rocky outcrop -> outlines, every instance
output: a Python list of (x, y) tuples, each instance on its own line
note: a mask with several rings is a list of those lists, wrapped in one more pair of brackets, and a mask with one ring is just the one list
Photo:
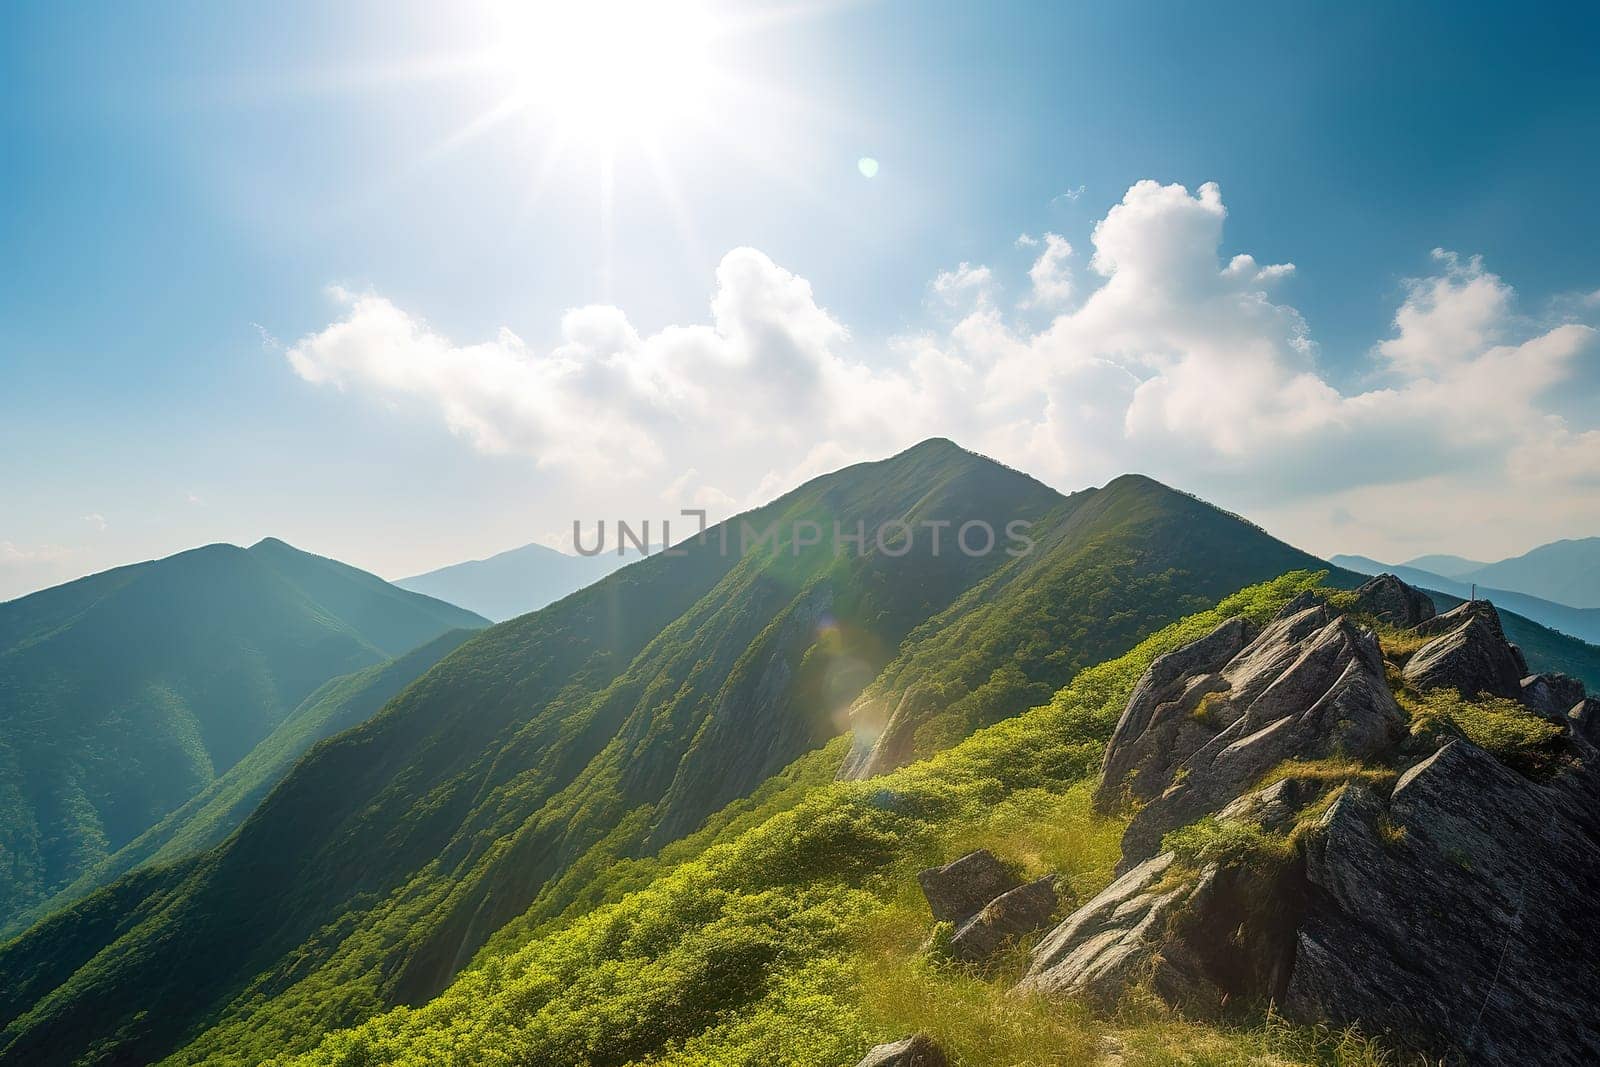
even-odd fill
[[(1158, 853), (1164, 833), (1223, 807), (1286, 759), (1315, 760), (1336, 754), (1361, 760), (1392, 746), (1404, 732), (1406, 720), (1385, 681), (1383, 658), (1374, 636), (1319, 602), (1308, 606), (1291, 605), (1217, 672), (1170, 683), (1206, 690), (1206, 716), (1196, 716), (1179, 700), (1159, 706), (1143, 733), (1123, 743), (1139, 758), (1127, 775), (1136, 797), (1147, 800), (1132, 819), (1123, 841), (1123, 870)], [(1114, 738), (1104, 762), (1107, 769), (1120, 766), (1129, 757)], [(1144, 739), (1164, 736), (1178, 747), (1164, 752)], [(1137, 709), (1132, 700), (1116, 733)], [(1193, 725), (1175, 726), (1171, 721), (1181, 716)]]
[(1404, 675), (1409, 683), (1420, 689), (1450, 688), (1468, 696), (1490, 695), (1516, 699), (1521, 697), (1521, 679), (1528, 674), (1526, 663), (1519, 650), (1506, 640), (1497, 612), (1488, 601), (1470, 601), (1415, 628), (1422, 635), (1439, 635), (1414, 653), (1406, 663)]
[[(1046, 935), (1035, 948), (1023, 986), (1109, 1008), (1136, 982), (1188, 1010), (1208, 1012), (1230, 1004), (1271, 1002), (1295, 1022), (1350, 1025), (1449, 1062), (1574, 1064), (1600, 1062), (1600, 1027), (1593, 1019), (1592, 993), (1600, 984), (1600, 800), (1600, 750), (1593, 744), (1600, 704), (1562, 676), (1529, 677), (1490, 604), (1475, 601), (1416, 625), (1430, 640), (1406, 665), (1408, 684), (1520, 698), (1531, 710), (1566, 726), (1557, 752), (1530, 778), (1449, 730), (1413, 736), (1385, 681), (1383, 661), (1373, 635), (1320, 604), (1300, 599), (1219, 666), (1231, 635), (1216, 632), (1171, 657), (1189, 669), (1152, 670), (1138, 684), (1104, 762), (1121, 780), (1103, 802), (1126, 796), (1141, 801), (1125, 836), (1122, 877)], [(1337, 758), (1260, 788), (1261, 775), (1284, 759)], [(1203, 817), (1211, 821), (1184, 835), (1185, 859), (1161, 849), (1165, 832)], [(1393, 608), (1411, 599), (1386, 584), (1381, 599)], [(1363, 773), (1339, 772), (1354, 760), (1367, 763)]]
[(1557, 721), (1565, 719), (1574, 708), (1585, 700), (1585, 687), (1581, 681), (1559, 673), (1533, 675), (1523, 678), (1520, 683), (1520, 696), (1523, 703), (1533, 710), (1547, 718)]
[(1047, 876), (999, 895), (985, 905), (982, 909), (959, 925), (949, 939), (948, 952), (953, 958), (968, 962), (978, 962), (988, 959), (1007, 942), (1047, 925), (1058, 904), (1053, 877)]
[(1401, 628), (1411, 627), (1435, 617), (1436, 610), (1432, 600), (1420, 591), (1406, 584), (1393, 574), (1383, 574), (1372, 578), (1357, 589), (1352, 604), (1352, 609)]
[(975, 915), (996, 898), (1020, 886), (1020, 880), (1013, 871), (985, 848), (963, 856), (942, 867), (923, 870), (916, 876), (935, 920), (961, 923)]
[(1600, 1063), (1600, 1036), (1590, 995), (1600, 981), (1600, 956), (1592, 950), (1600, 930), (1600, 777), (1587, 768), (1540, 784), (1524, 778), (1465, 741), (1453, 741), (1405, 774), (1388, 800), (1354, 785), (1330, 808), (1305, 851), (1305, 873), (1313, 894), (1298, 933), (1293, 972), (1282, 1002), (1292, 1018), (1360, 1023), (1364, 1028), (1479, 1063)]
[(948, 1061), (942, 1050), (933, 1039), (925, 1035), (917, 1034), (897, 1042), (879, 1045), (870, 1050), (856, 1067), (947, 1067)]
[(1156, 659), (1141, 678), (1109, 744), (1095, 803), (1100, 811), (1110, 811), (1130, 799), (1147, 800), (1164, 788), (1177, 761), (1203, 744), (1216, 731), (1205, 729), (1196, 713), (1202, 701), (1224, 686), (1217, 673), (1257, 635), (1257, 629), (1243, 617), (1229, 618), (1206, 637)]

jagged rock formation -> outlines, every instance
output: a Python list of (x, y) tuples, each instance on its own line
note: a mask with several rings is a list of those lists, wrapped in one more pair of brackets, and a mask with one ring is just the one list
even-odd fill
[[(1184, 697), (1156, 706), (1142, 732), (1132, 729), (1146, 712), (1137, 702), (1155, 668), (1142, 681), (1120, 723), (1104, 763), (1108, 777), (1134, 758), (1128, 792), (1143, 802), (1125, 836), (1123, 870), (1157, 853), (1164, 834), (1230, 802), (1248, 785), (1288, 758), (1319, 759), (1339, 753), (1360, 760), (1392, 746), (1404, 731), (1405, 718), (1385, 682), (1383, 659), (1374, 636), (1320, 602), (1295, 601), (1215, 673), (1206, 672), (1206, 658), (1233, 646), (1241, 629), (1232, 619), (1199, 643), (1203, 651), (1192, 654), (1201, 672), (1175, 680), (1167, 688), (1181, 685)], [(1127, 738), (1126, 748), (1119, 748), (1117, 738)]]
[(1291, 1017), (1359, 1020), (1364, 1027), (1428, 1047), (1454, 1049), (1478, 1063), (1594, 1063), (1600, 1056), (1600, 1037), (1591, 996), (1600, 975), (1600, 962), (1592, 948), (1600, 929), (1594, 906), (1600, 885), (1600, 777), (1590, 769), (1532, 783), (1466, 741), (1452, 741), (1404, 775), (1387, 801), (1362, 786), (1352, 786), (1333, 805), (1306, 849), (1305, 874), (1314, 895), (1298, 933), (1294, 968), (1283, 1003)]
[(1600, 746), (1600, 698), (1587, 697), (1568, 713), (1568, 723), (1572, 733), (1595, 745)]
[(918, 875), (919, 884), (935, 920), (962, 923), (997, 897), (1019, 886), (1020, 880), (1013, 871), (985, 848), (963, 856), (942, 867), (923, 870)]
[(1418, 633), (1425, 636), (1436, 633), (1440, 635), (1413, 654), (1405, 666), (1405, 679), (1420, 689), (1451, 688), (1467, 696), (1489, 695), (1513, 698), (1521, 697), (1521, 679), (1529, 673), (1520, 651), (1506, 639), (1498, 614), (1489, 601), (1469, 601), (1416, 627)]
[(1166, 785), (1176, 764), (1203, 744), (1215, 732), (1206, 730), (1196, 714), (1202, 701), (1221, 687), (1217, 673), (1258, 635), (1255, 627), (1241, 616), (1226, 621), (1204, 638), (1155, 660), (1139, 682), (1108, 746), (1100, 785), (1094, 798), (1097, 809), (1109, 812), (1128, 799), (1148, 801)]
[(948, 1061), (939, 1046), (929, 1036), (917, 1034), (897, 1042), (874, 1046), (856, 1067), (947, 1067)]
[(1386, 573), (1374, 577), (1357, 589), (1352, 609), (1367, 614), (1384, 622), (1401, 627), (1412, 627), (1435, 617), (1436, 611), (1432, 600), (1418, 590), (1406, 584), (1395, 575)]
[[(1143, 982), (1171, 1003), (1202, 1012), (1269, 999), (1293, 1020), (1351, 1025), (1450, 1062), (1579, 1064), (1600, 1061), (1600, 1033), (1589, 995), (1600, 983), (1600, 912), (1600, 752), (1591, 741), (1600, 704), (1560, 676), (1528, 677), (1491, 604), (1477, 601), (1437, 617), (1387, 581), (1353, 598), (1354, 610), (1391, 620), (1418, 617), (1417, 632), (1434, 638), (1405, 663), (1406, 685), (1521, 698), (1530, 712), (1565, 725), (1559, 748), (1533, 777), (1500, 761), (1453, 729), (1414, 735), (1387, 682), (1375, 636), (1323, 604), (1298, 601), (1219, 666), (1240, 633), (1235, 622), (1156, 663), (1137, 687), (1106, 755), (1102, 804), (1126, 796), (1141, 802), (1124, 840), (1123, 876), (1041, 940), (1023, 985), (1112, 1007), (1131, 984)], [(1163, 833), (1204, 818), (1222, 846), (1163, 852)], [(1282, 779), (1261, 787), (1263, 774), (1285, 759), (1324, 759), (1323, 764), (1282, 764)]]

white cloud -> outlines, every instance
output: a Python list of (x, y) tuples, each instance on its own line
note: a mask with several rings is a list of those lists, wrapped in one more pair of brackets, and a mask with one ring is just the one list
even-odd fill
[(1062, 305), (1072, 295), (1073, 287), (1068, 261), (1073, 253), (1072, 245), (1055, 233), (1046, 233), (1043, 238), (1044, 248), (1028, 272), (1032, 288), (1031, 294), (1026, 302), (1027, 306), (1045, 308)]
[(930, 284), (930, 288), (935, 296), (944, 303), (954, 306), (988, 299), (993, 280), (992, 270), (985, 266), (974, 266), (964, 261), (955, 269), (938, 273)]
[(104, 532), (108, 527), (108, 523), (104, 516), (98, 513), (92, 513), (82, 516), (82, 520), (95, 528), (98, 532)]
[[(1572, 376), (1595, 331), (1577, 323), (1537, 326), (1515, 314), (1515, 292), (1479, 260), (1436, 252), (1437, 273), (1407, 284), (1390, 335), (1369, 352), (1367, 391), (1341, 391), (1319, 369), (1320, 353), (1301, 314), (1275, 294), (1294, 267), (1222, 252), (1226, 211), (1220, 189), (1139, 182), (1094, 227), (1088, 264), (1098, 282), (1072, 306), (1071, 245), (1048, 233), (1030, 273), (1030, 304), (1060, 309), (1039, 329), (1010, 322), (990, 297), (998, 282), (989, 267), (965, 262), (933, 279), (931, 293), (960, 317), (946, 327), (894, 337), (862, 356), (842, 324), (818, 304), (809, 284), (751, 248), (731, 251), (718, 268), (708, 321), (641, 335), (616, 307), (587, 307), (567, 313), (556, 345), (538, 350), (508, 330), (477, 344), (458, 344), (378, 295), (337, 292), (345, 317), (289, 347), (286, 355), (301, 378), (437, 413), (451, 430), (485, 453), (524, 454), (587, 488), (669, 483), (670, 497), (729, 509), (763, 500), (808, 476), (940, 433), (1072, 489), (1136, 469), (1285, 524), (1284, 532), (1324, 551), (1329, 514), (1355, 514), (1374, 530), (1388, 523), (1397, 539), (1422, 522), (1429, 500), (1471, 501), (1478, 521), (1528, 544), (1553, 533), (1541, 520), (1549, 498), (1600, 482), (1600, 426), (1571, 425), (1547, 406), (1547, 396)], [(1564, 498), (1561, 521), (1600, 527), (1600, 502), (1588, 491), (1580, 504)]]

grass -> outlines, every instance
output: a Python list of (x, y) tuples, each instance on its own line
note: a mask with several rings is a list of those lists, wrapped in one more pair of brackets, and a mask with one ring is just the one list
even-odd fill
[(1398, 701), (1411, 717), (1411, 735), (1436, 747), (1451, 736), (1461, 736), (1494, 756), (1502, 763), (1530, 777), (1545, 778), (1556, 771), (1562, 760), (1562, 728), (1509, 699), (1487, 696), (1469, 700), (1451, 688), (1420, 693), (1404, 687), (1395, 693)]
[(1209, 816), (1169, 832), (1163, 837), (1162, 850), (1174, 852), (1179, 862), (1192, 867), (1239, 862), (1276, 870), (1294, 856), (1294, 843), (1288, 836), (1267, 831), (1255, 824), (1244, 820), (1224, 820)]
[(1264, 775), (1255, 788), (1263, 788), (1284, 780), (1306, 781), (1319, 783), (1330, 787), (1359, 781), (1380, 791), (1388, 791), (1398, 776), (1392, 769), (1374, 766), (1346, 757), (1335, 756), (1316, 760), (1288, 759)]

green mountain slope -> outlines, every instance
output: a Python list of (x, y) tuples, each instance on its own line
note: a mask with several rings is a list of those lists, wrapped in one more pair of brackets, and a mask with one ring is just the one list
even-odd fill
[(118, 877), (146, 864), (170, 864), (214, 845), (234, 830), (299, 758), (317, 742), (359, 724), (473, 634), (473, 630), (453, 630), (398, 658), (328, 681), (309, 696), (242, 759), (182, 805), (23, 918), (23, 924), (60, 909)]
[(1125, 822), (1092, 814), (1089, 798), (1106, 741), (1137, 679), (1152, 660), (1239, 613), (1263, 622), (1310, 580), (1302, 574), (1249, 589), (1157, 633), (1120, 658), (1087, 669), (1040, 706), (982, 731), (943, 754), (868, 782), (819, 782), (804, 760), (772, 795), (669, 849), (654, 864), (618, 864), (597, 872), (593, 905), (582, 914), (551, 915), (483, 953), (444, 993), (420, 1009), (389, 1012), (285, 1062), (301, 1067), (436, 1063), (721, 1065), (782, 1063), (826, 1067), (855, 1063), (869, 1046), (923, 1030), (969, 1065), (1103, 1062), (1107, 1037), (1137, 1063), (1377, 1063), (1382, 1061), (1357, 1036), (1296, 1030), (1281, 1023), (1225, 1029), (1187, 1023), (1148, 1004), (1108, 1022), (1076, 1006), (1016, 995), (1014, 954), (992, 970), (928, 966), (920, 949), (931, 925), (915, 872), (980, 846), (994, 850), (1029, 878), (1054, 873), (1068, 902), (1086, 900), (1110, 882)]
[[(880, 693), (937, 668), (942, 685), (911, 751), (1028, 705), (1083, 665), (1117, 653), (1212, 596), (1309, 559), (1235, 518), (1139, 477), (1069, 497), (940, 440), (879, 463), (858, 465), (820, 479), (674, 553), (651, 556), (553, 605), (475, 637), (362, 725), (315, 748), (229, 839), (172, 878), (108, 888), (137, 919), (108, 923), (95, 897), (0, 952), (0, 983), (21, 978), (31, 959), (85, 961), (18, 1017), (5, 1017), (4, 1058), (77, 1057), (94, 1045), (104, 1062), (147, 1063), (187, 1045), (174, 1062), (245, 1062), (315, 1042), (320, 1033), (438, 993), (491, 937), (534, 903), (558, 911), (584, 893), (579, 872), (604, 868), (612, 858), (645, 857), (845, 729), (851, 704), (889, 666)], [(1002, 532), (1012, 520), (1032, 521), (1036, 558), (950, 551), (951, 532), (978, 518)], [(941, 555), (923, 535), (873, 548), (870, 533), (887, 522), (949, 522)], [(834, 522), (846, 534), (869, 530), (867, 554), (833, 552)], [(738, 554), (741, 533), (780, 527), (783, 541)], [(789, 542), (798, 522), (824, 543), (798, 550)], [(735, 548), (719, 551), (724, 529)]]
[(0, 605), (0, 930), (94, 868), (223, 775), (326, 680), (385, 660), (452, 628), (483, 626), (483, 620), (449, 605), (395, 589), (369, 574), (268, 541), (248, 550), (220, 544), (97, 575)]
[(1037, 551), (1010, 562), (918, 630), (850, 712), (857, 744), (843, 768), (848, 778), (880, 773), (952, 744), (975, 729), (1044, 699), (1086, 666), (1128, 648), (1145, 635), (1243, 585), (1292, 570), (1323, 567), (1321, 561), (1275, 539), (1248, 522), (1140, 475), (1127, 475), (1082, 498), (1062, 522), (1040, 533)]

